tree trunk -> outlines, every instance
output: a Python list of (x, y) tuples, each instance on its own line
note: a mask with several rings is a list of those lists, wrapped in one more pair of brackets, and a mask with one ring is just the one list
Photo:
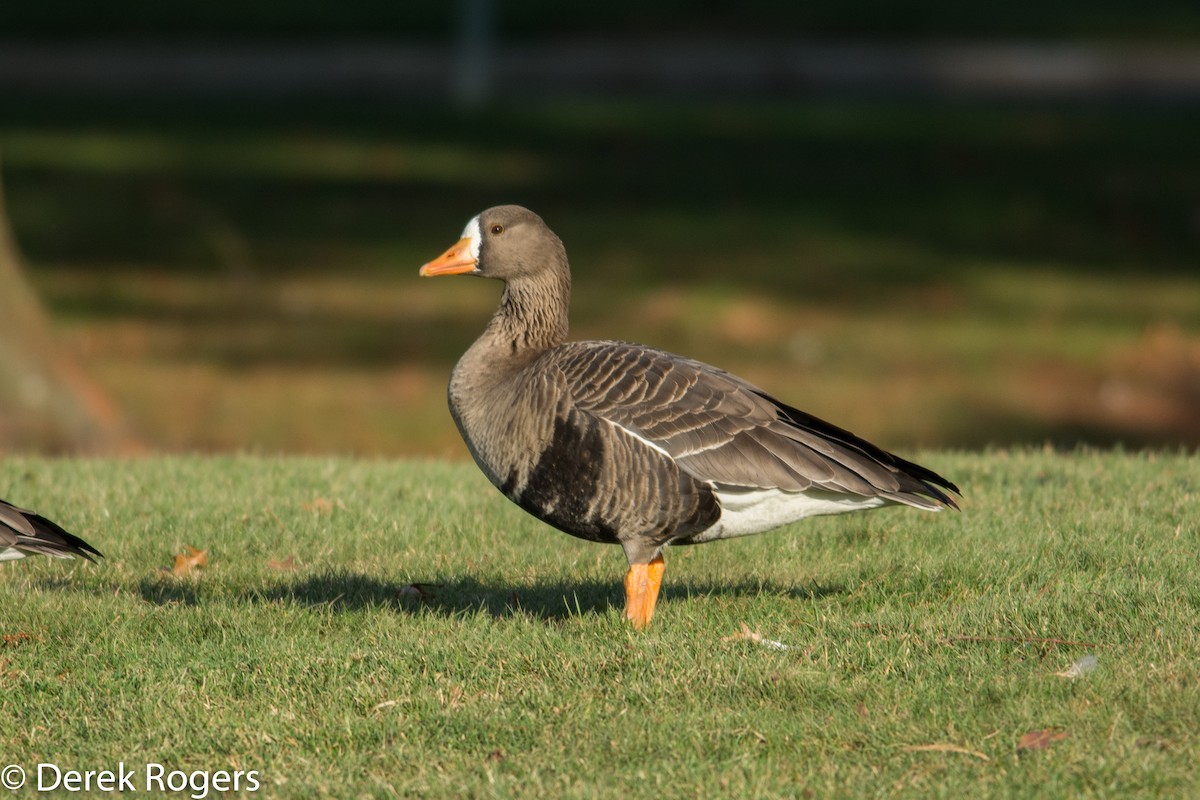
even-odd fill
[(0, 451), (15, 449), (60, 452), (128, 452), (139, 448), (136, 440), (130, 433), (119, 411), (104, 390), (87, 375), (74, 355), (62, 347), (42, 304), (26, 278), (6, 212), (3, 189), (0, 184)]

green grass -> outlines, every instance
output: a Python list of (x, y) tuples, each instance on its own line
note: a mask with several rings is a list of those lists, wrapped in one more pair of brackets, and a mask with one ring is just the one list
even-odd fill
[[(38, 508), (97, 545), (108, 557), (97, 566), (37, 560), (0, 565), (0, 762), (91, 770), (156, 762), (180, 770), (259, 770), (263, 796), (592, 797), (942, 796), (947, 797), (1193, 795), (1200, 790), (1193, 764), (1200, 755), (1200, 593), (1195, 578), (1200, 512), (1200, 464), (1193, 455), (998, 451), (975, 454), (925, 452), (919, 459), (956, 480), (965, 490), (964, 513), (925, 514), (899, 509), (814, 521), (765, 536), (671, 551), (660, 613), (647, 634), (626, 629), (619, 612), (620, 550), (574, 540), (537, 523), (500, 498), (470, 465), (444, 462), (238, 457), (120, 461), (7, 459), (0, 468), (0, 496)], [(210, 567), (193, 578), (159, 572), (185, 544), (210, 549)], [(1017, 750), (1022, 734), (1047, 728), (1067, 734), (1043, 751)], [(743, 622), (788, 650), (727, 639)], [(1054, 675), (1091, 653), (1097, 670), (1074, 682)], [(399, 596), (412, 583), (435, 584), (427, 601)], [(295, 571), (271, 570), (268, 560), (296, 557)], [(913, 749), (946, 744), (972, 752)]]

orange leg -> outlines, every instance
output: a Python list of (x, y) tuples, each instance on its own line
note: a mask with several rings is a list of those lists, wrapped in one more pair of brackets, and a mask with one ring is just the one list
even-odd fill
[(632, 564), (625, 577), (624, 582), (626, 601), (626, 616), (636, 629), (645, 629), (649, 624), (654, 614), (665, 566), (662, 556), (658, 555), (647, 564)]

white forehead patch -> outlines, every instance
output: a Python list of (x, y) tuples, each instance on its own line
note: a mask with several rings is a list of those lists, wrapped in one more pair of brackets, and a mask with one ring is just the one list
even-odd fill
[(481, 237), (479, 221), (479, 217), (477, 216), (469, 221), (463, 231), (461, 238), (470, 239), (470, 250), (471, 256), (478, 261), (480, 251)]

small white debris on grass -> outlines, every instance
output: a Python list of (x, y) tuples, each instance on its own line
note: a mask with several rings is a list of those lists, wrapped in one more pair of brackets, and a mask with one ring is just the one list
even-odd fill
[(1073, 662), (1070, 667), (1063, 671), (1054, 673), (1057, 677), (1074, 680), (1086, 676), (1096, 669), (1098, 662), (1096, 656), (1092, 655), (1087, 655)]

